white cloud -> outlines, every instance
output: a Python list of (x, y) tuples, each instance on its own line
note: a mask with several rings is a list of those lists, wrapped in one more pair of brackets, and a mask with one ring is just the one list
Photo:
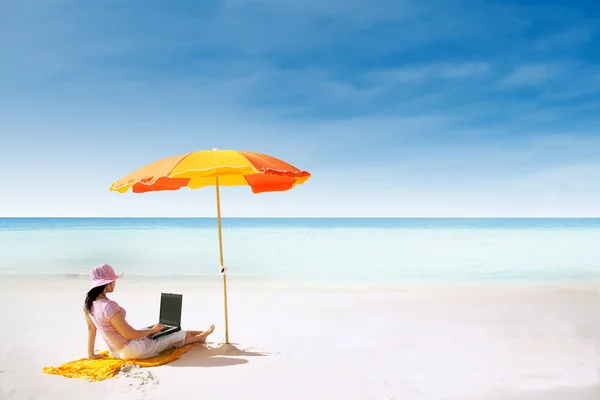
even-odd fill
[(531, 65), (525, 65), (519, 66), (503, 80), (503, 84), (511, 86), (535, 86), (543, 84), (554, 77), (559, 70), (559, 66), (552, 64), (535, 64)]
[(473, 63), (440, 63), (424, 65), (420, 65), (380, 70), (372, 75), (376, 78), (384, 85), (392, 83), (416, 84), (438, 79), (464, 79), (483, 75), (489, 71), (491, 67), (489, 63), (485, 62), (477, 62)]
[(558, 50), (569, 51), (578, 47), (578, 45), (590, 43), (593, 39), (594, 35), (600, 30), (600, 22), (591, 20), (589, 21), (581, 21), (577, 24), (573, 26), (570, 26), (557, 32), (544, 37), (535, 43), (533, 48), (538, 51), (554, 51)]

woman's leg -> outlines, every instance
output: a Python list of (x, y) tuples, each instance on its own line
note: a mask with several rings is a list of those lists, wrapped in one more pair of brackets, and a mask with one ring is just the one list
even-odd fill
[(208, 336), (213, 333), (215, 327), (213, 324), (208, 330), (204, 331), (186, 331), (186, 337), (185, 344), (201, 343), (205, 343)]

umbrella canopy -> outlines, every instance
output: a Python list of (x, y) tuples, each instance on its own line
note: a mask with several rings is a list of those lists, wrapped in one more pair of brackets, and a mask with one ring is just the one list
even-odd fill
[(250, 186), (253, 193), (258, 193), (290, 190), (295, 186), (303, 183), (310, 178), (311, 174), (301, 170), (281, 160), (264, 154), (230, 150), (215, 150), (195, 151), (187, 154), (168, 157), (150, 164), (139, 169), (112, 184), (109, 190), (124, 193), (131, 188), (134, 193), (168, 190), (177, 190), (183, 187), (195, 189), (217, 184), (215, 178), (219, 177), (218, 184), (222, 186)]
[(226, 267), (224, 265), (221, 222), (220, 195), (220, 186), (249, 186), (253, 193), (287, 191), (308, 180), (312, 176), (309, 172), (300, 170), (293, 166), (277, 158), (263, 154), (243, 151), (213, 149), (194, 152), (165, 158), (147, 165), (114, 182), (110, 187), (110, 191), (124, 193), (131, 189), (133, 193), (144, 193), (158, 191), (177, 190), (184, 187), (195, 189), (214, 185), (216, 189), (219, 248), (221, 271), (223, 278), (225, 329), (226, 343), (229, 343)]

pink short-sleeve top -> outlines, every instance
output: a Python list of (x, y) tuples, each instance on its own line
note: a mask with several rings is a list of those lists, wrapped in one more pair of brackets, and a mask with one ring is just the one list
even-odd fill
[(101, 334), (105, 341), (111, 351), (119, 351), (129, 344), (130, 340), (127, 339), (120, 334), (110, 321), (115, 313), (120, 312), (125, 319), (127, 312), (114, 301), (105, 298), (93, 301), (92, 310), (90, 317), (97, 329)]

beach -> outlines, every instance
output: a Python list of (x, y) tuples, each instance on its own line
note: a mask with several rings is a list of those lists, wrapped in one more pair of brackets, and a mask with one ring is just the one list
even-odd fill
[[(215, 399), (374, 399), (600, 399), (600, 323), (597, 316), (600, 305), (600, 283), (584, 282), (533, 284), (529, 283), (443, 285), (359, 284), (307, 284), (229, 279), (229, 314), (231, 347), (224, 347), (222, 287), (219, 281), (162, 279), (121, 278), (112, 297), (126, 309), (129, 322), (137, 329), (156, 322), (161, 292), (183, 293), (183, 329), (203, 329), (214, 323), (217, 327), (206, 348), (193, 349), (175, 362), (118, 378), (93, 383), (41, 373), (43, 368), (86, 357), (87, 332), (82, 313), (82, 300), (89, 283), (85, 277), (4, 277), (0, 284), (0, 306), (4, 322), (0, 340), (0, 399), (70, 398), (87, 399), (158, 399), (204, 397)], [(107, 349), (100, 336), (95, 348)]]

